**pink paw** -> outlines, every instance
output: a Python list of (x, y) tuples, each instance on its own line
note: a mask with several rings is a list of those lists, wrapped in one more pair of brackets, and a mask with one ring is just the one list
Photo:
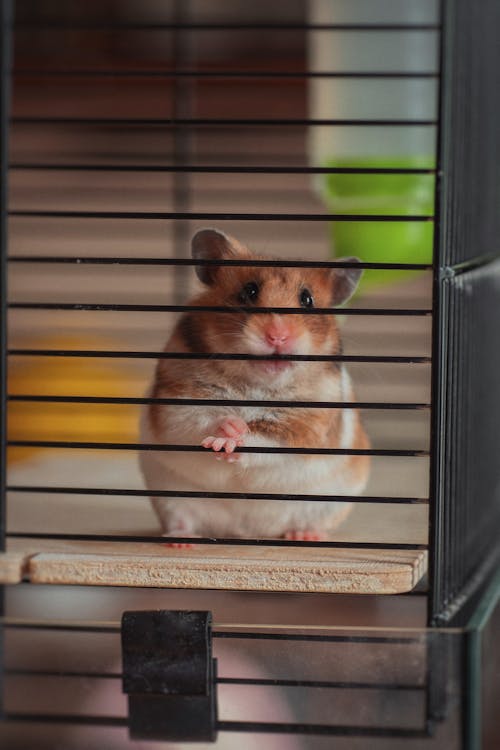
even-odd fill
[[(163, 534), (164, 537), (187, 537), (195, 539), (200, 536), (192, 533), (187, 533), (184, 529), (180, 528), (171, 530), (170, 530), (168, 534)], [(190, 549), (195, 545), (191, 542), (186, 541), (180, 542), (175, 541), (166, 542), (164, 546), (169, 548), (182, 549)]]
[(312, 529), (306, 530), (296, 529), (285, 532), (284, 538), (288, 540), (297, 541), (323, 541), (327, 538), (323, 533)]
[(225, 460), (229, 463), (237, 461), (240, 457), (239, 453), (235, 453), (235, 449), (243, 444), (244, 440), (244, 436), (248, 433), (248, 427), (245, 421), (237, 417), (228, 417), (219, 426), (214, 436), (209, 436), (204, 439), (201, 444), (205, 448), (210, 449), (219, 455), (215, 456), (216, 460)]

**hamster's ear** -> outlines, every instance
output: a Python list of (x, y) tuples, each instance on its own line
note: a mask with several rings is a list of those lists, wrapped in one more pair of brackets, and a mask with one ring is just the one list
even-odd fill
[[(332, 303), (335, 307), (344, 304), (352, 296), (356, 289), (363, 272), (361, 268), (354, 267), (352, 268), (332, 268), (333, 284), (333, 292)], [(346, 257), (338, 260), (351, 263), (360, 263), (359, 259), (355, 257)]]
[[(249, 251), (234, 238), (216, 229), (200, 229), (193, 237), (191, 244), (192, 257), (196, 260), (225, 260), (236, 259), (239, 257), (250, 257)], [(205, 284), (209, 285), (213, 284), (219, 267), (215, 265), (196, 266), (196, 272), (199, 279)]]

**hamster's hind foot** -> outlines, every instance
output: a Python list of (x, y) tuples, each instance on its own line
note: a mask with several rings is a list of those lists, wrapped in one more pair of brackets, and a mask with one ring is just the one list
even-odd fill
[(293, 541), (326, 541), (326, 535), (322, 532), (312, 529), (293, 529), (285, 532), (284, 537), (285, 539)]
[[(185, 529), (173, 529), (167, 534), (163, 534), (164, 537), (180, 537), (193, 539), (200, 538), (200, 535), (190, 533), (186, 533)], [(169, 548), (182, 549), (190, 549), (194, 547), (194, 543), (189, 541), (167, 541), (164, 546)]]

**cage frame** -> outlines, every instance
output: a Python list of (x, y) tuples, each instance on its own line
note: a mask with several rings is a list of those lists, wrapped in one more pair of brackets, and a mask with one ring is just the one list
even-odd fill
[[(471, 568), (462, 570), (449, 587), (444, 585), (451, 561), (456, 558), (459, 545), (467, 536), (464, 520), (472, 502), (470, 497), (462, 498), (458, 509), (453, 507), (449, 489), (464, 479), (460, 462), (462, 446), (453, 447), (462, 423), (451, 414), (458, 393), (462, 410), (470, 404), (465, 391), (467, 384), (472, 394), (478, 387), (478, 380), (454, 381), (452, 373), (458, 351), (471, 351), (471, 329), (459, 330), (463, 320), (458, 313), (463, 285), (469, 284), (480, 292), (484, 283), (484, 274), (496, 275), (499, 253), (489, 246), (494, 230), (482, 235), (477, 251), (471, 252), (472, 232), (467, 237), (469, 243), (461, 255), (456, 253), (452, 231), (456, 211), (465, 210), (467, 197), (463, 181), (468, 179), (475, 184), (481, 179), (478, 172), (484, 165), (484, 160), (471, 158), (466, 174), (454, 171), (458, 153), (465, 147), (490, 159), (492, 146), (490, 129), (484, 142), (470, 127), (469, 113), (457, 104), (462, 96), (463, 76), (469, 75), (468, 86), (479, 87), (478, 69), (471, 66), (467, 71), (467, 56), (458, 75), (458, 49), (472, 55), (475, 40), (466, 32), (474, 26), (473, 14), (486, 35), (498, 26), (490, 21), (495, 3), (491, 0), (479, 11), (464, 0), (441, 0), (439, 86), (433, 275), (433, 333), (431, 418), (432, 422), (429, 506), (429, 557), (428, 624), (431, 629), (463, 623), (472, 603), (490, 582), (498, 559), (495, 538), (500, 526), (495, 518), (482, 554)], [(6, 425), (7, 301), (6, 288), (7, 266), (7, 154), (10, 51), (9, 38), (11, 3), (2, 3), (2, 89), (0, 105), (2, 163), (0, 193), (1, 234), (0, 285), (0, 551), (5, 551), (6, 533)], [(481, 77), (483, 86), (494, 81), (495, 66), (490, 46), (486, 43), (480, 49), (485, 50)], [(499, 123), (499, 107), (478, 98), (474, 103), (481, 109), (480, 122)], [(481, 363), (485, 365), (493, 331), (489, 330), (482, 339)], [(476, 443), (486, 451), (494, 441), (494, 435), (478, 433)], [(485, 210), (490, 216), (495, 210), (495, 195), (489, 195), (490, 201)], [(491, 393), (491, 405), (499, 407), (499, 388)], [(183, 209), (174, 212), (181, 222), (186, 213)], [(184, 206), (182, 186), (176, 198)], [(485, 482), (484, 492), (488, 493), (492, 487)], [(442, 700), (438, 686), (438, 707)], [(434, 706), (429, 715), (440, 710)], [(0, 640), (0, 670), (2, 661)], [(399, 736), (397, 732), (386, 736)]]

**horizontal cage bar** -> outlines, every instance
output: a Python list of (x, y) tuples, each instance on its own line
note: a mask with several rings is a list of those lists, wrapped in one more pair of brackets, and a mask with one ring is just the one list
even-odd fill
[[(326, 549), (371, 549), (394, 550), (426, 550), (429, 545), (414, 543), (398, 543), (330, 541), (303, 541), (282, 539), (207, 537), (197, 537), (194, 543), (192, 537), (168, 536), (169, 542), (212, 545), (241, 546), (263, 546), (320, 547)], [(89, 534), (33, 532), (22, 531), (24, 532), (7, 532), (7, 538), (18, 539), (42, 539), (58, 541), (88, 541), (92, 542), (141, 543), (165, 544), (165, 537), (134, 535)]]
[(51, 724), (64, 724), (92, 726), (107, 727), (128, 727), (128, 720), (126, 717), (114, 717), (102, 715), (94, 716), (79, 714), (48, 714), (40, 713), (28, 714), (30, 713), (5, 712), (2, 716), (2, 721), (11, 722), (17, 722)]
[[(176, 497), (202, 499), (220, 498), (225, 499), (240, 499), (302, 501), (329, 502), (334, 501), (368, 503), (421, 504), (429, 504), (429, 498), (387, 497), (369, 496), (333, 495), (318, 495), (269, 493), (215, 492), (206, 492), (167, 490), (154, 490), (155, 497)], [(8, 485), (6, 489), (10, 492), (23, 493), (52, 494), (93, 495), (141, 497), (148, 497), (152, 494), (149, 490), (94, 488), (77, 487), (25, 486)]]
[(113, 31), (127, 31), (140, 30), (144, 31), (171, 30), (198, 31), (229, 30), (241, 31), (252, 30), (292, 31), (300, 30), (315, 31), (367, 31), (371, 32), (384, 31), (438, 31), (442, 26), (437, 23), (385, 23), (380, 24), (368, 23), (338, 23), (334, 24), (314, 23), (292, 23), (288, 22), (278, 23), (264, 22), (260, 23), (212, 22), (191, 22), (151, 23), (122, 23), (105, 24), (101, 22), (89, 23), (73, 23), (52, 21), (44, 22), (40, 20), (35, 25), (27, 22), (17, 22), (14, 26), (14, 31), (63, 30), (90, 30)]
[(197, 127), (235, 127), (239, 128), (268, 127), (320, 127), (328, 126), (351, 127), (434, 127), (438, 125), (438, 120), (430, 118), (418, 119), (380, 119), (338, 118), (334, 119), (288, 118), (150, 118), (73, 117), (15, 116), (10, 119), (12, 124), (35, 125), (45, 124), (56, 125), (90, 125), (149, 126), (147, 125), (176, 128)]
[(433, 168), (393, 167), (319, 167), (305, 166), (296, 167), (276, 166), (231, 166), (219, 165), (215, 166), (203, 165), (157, 165), (135, 164), (128, 165), (120, 164), (74, 164), (15, 162), (9, 164), (10, 170), (73, 171), (143, 172), (210, 174), (321, 174), (398, 175), (413, 174), (426, 174), (433, 175), (437, 173), (437, 169)]
[(25, 210), (11, 210), (7, 212), (9, 217), (38, 218), (60, 218), (91, 219), (178, 220), (235, 221), (294, 221), (332, 222), (336, 221), (349, 222), (407, 222), (429, 222), (434, 220), (433, 215), (375, 214), (321, 214), (241, 213), (187, 212), (99, 211), (43, 210), (27, 209)]
[(414, 685), (402, 683), (380, 683), (340, 681), (284, 679), (278, 678), (274, 679), (256, 678), (232, 678), (219, 677), (215, 680), (219, 684), (244, 685), (274, 686), (287, 687), (310, 688), (337, 689), (395, 691), (399, 690), (413, 692), (426, 692), (426, 687), (422, 685)]
[(383, 738), (397, 738), (414, 739), (430, 737), (430, 733), (428, 729), (407, 728), (346, 726), (308, 723), (304, 724), (294, 723), (287, 724), (283, 723), (240, 721), (218, 721), (218, 731), (239, 732), (249, 732), (302, 734), (314, 736), (341, 736)]
[(218, 677), (215, 681), (219, 684), (244, 685), (274, 686), (287, 687), (312, 688), (335, 689), (370, 690), (380, 690), (384, 691), (397, 690), (416, 692), (425, 692), (427, 687), (420, 685), (412, 685), (401, 683), (379, 683), (339, 681), (304, 680), (282, 679), (278, 678), (274, 679), (256, 678), (232, 678)]
[(329, 261), (283, 260), (271, 258), (267, 260), (256, 259), (234, 260), (209, 260), (180, 258), (149, 258), (105, 256), (63, 256), (11, 255), (7, 259), (12, 263), (71, 264), (136, 265), (206, 267), (273, 267), (296, 268), (355, 268), (367, 270), (414, 270), (419, 271), (433, 269), (432, 264), (407, 263), (392, 263), (354, 262), (340, 259)]
[(28, 677), (33, 678), (41, 677), (45, 678), (49, 677), (64, 678), (93, 679), (97, 680), (110, 679), (122, 679), (122, 673), (110, 673), (86, 671), (77, 671), (61, 669), (61, 670), (38, 669), (14, 667), (9, 667), (4, 669), (3, 674), (10, 677)]
[[(327, 736), (391, 737), (412, 738), (421, 738), (430, 736), (428, 731), (424, 729), (367, 727), (314, 724), (230, 721), (217, 721), (217, 731), (240, 732), (259, 732), (266, 733), (301, 734)], [(70, 714), (54, 714), (6, 712), (2, 717), (4, 721), (17, 722), (51, 724), (66, 724), (87, 726), (128, 727), (128, 719), (124, 717), (119, 717), (99, 715)]]
[(96, 624), (86, 622), (85, 624), (72, 622), (24, 620), (3, 616), (0, 620), (2, 627), (14, 630), (66, 631), (69, 632), (77, 632), (107, 634), (113, 634), (120, 633), (121, 629), (119, 624), (102, 623)]
[(331, 409), (415, 410), (423, 410), (431, 408), (429, 403), (389, 402), (297, 401), (226, 399), (165, 398), (113, 397), (83, 396), (35, 395), (29, 394), (12, 394), (7, 397), (10, 402), (43, 403), (74, 403), (143, 405), (141, 404), (213, 406), (262, 406), (284, 408)]
[[(311, 688), (338, 689), (396, 691), (425, 692), (426, 687), (422, 685), (414, 685), (402, 683), (380, 683), (289, 679), (222, 677), (217, 676), (214, 681), (217, 684), (226, 684), (238, 686), (265, 686)], [(50, 677), (89, 679), (101, 680), (106, 679), (123, 679), (123, 673), (81, 671), (67, 670), (63, 669), (59, 670), (39, 669), (16, 667), (9, 667), (4, 670), (4, 674), (8, 676)]]
[[(6, 444), (10, 447), (31, 447), (59, 449), (108, 450), (122, 450), (172, 452), (207, 452), (204, 447), (196, 445), (185, 445), (138, 443), (98, 442), (23, 440), (9, 440)], [(428, 457), (430, 454), (428, 450), (378, 449), (318, 448), (258, 447), (245, 446), (237, 449), (241, 453), (267, 454), (316, 455), (362, 455), (394, 457)]]
[(94, 350), (58, 349), (8, 349), (9, 356), (28, 356), (59, 357), (122, 358), (189, 360), (211, 360), (218, 361), (245, 360), (266, 361), (273, 360), (338, 362), (382, 364), (430, 364), (432, 360), (429, 356), (360, 355), (281, 355), (277, 357), (243, 354), (220, 353), (216, 354), (187, 353), (183, 352), (163, 352)]
[[(310, 629), (310, 626), (286, 626), (282, 628), (274, 625), (268, 626), (258, 625), (259, 630), (251, 631), (243, 629), (234, 630), (235, 624), (216, 623), (213, 627), (211, 635), (215, 638), (234, 639), (281, 640), (312, 642), (350, 642), (362, 644), (369, 644), (374, 643), (396, 645), (414, 645), (422, 642), (419, 637), (395, 635), (349, 635), (276, 632), (276, 628), (284, 629), (288, 631)], [(0, 624), (5, 628), (24, 630), (64, 630), (78, 632), (91, 632), (112, 634), (118, 634), (122, 631), (120, 621), (79, 622), (72, 620), (45, 620), (25, 619), (0, 616)], [(396, 632), (417, 630), (420, 634), (421, 630), (417, 628), (398, 628)], [(321, 630), (339, 630), (338, 626), (326, 626)], [(355, 630), (363, 629), (358, 626)]]
[(208, 79), (212, 78), (245, 79), (308, 79), (312, 78), (371, 79), (434, 79), (439, 77), (439, 72), (434, 71), (302, 71), (256, 70), (252, 71), (224, 70), (163, 70), (153, 69), (149, 70), (141, 69), (133, 70), (75, 69), (67, 68), (63, 69), (43, 68), (36, 69), (20, 68), (12, 70), (13, 76), (22, 77), (45, 77), (66, 79), (73, 77), (89, 77), (104, 78), (108, 77), (127, 78), (197, 78)]
[(259, 314), (278, 313), (282, 315), (343, 315), (392, 316), (426, 317), (432, 315), (432, 309), (369, 308), (307, 308), (235, 306), (195, 305), (150, 305), (107, 303), (64, 303), (28, 302), (12, 302), (7, 304), (9, 309), (34, 309), (57, 310), (140, 312), (179, 312), (196, 311), (200, 312), (232, 314), (244, 313)]

